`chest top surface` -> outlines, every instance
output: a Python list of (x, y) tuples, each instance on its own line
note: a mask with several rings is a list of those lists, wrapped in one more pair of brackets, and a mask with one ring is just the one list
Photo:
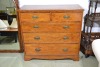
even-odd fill
[(72, 4), (74, 5), (25, 5), (20, 8), (20, 10), (82, 10), (83, 12), (83, 9), (80, 5), (76, 4)]

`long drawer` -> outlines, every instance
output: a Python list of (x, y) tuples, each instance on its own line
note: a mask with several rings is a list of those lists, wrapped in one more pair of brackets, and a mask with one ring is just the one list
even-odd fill
[(41, 32), (39, 33), (44, 32), (80, 32), (81, 28), (81, 24), (79, 22), (75, 24), (76, 23), (71, 23), (67, 24), (69, 23), (64, 24), (60, 24), (50, 23), (46, 24), (48, 23), (30, 23), (30, 24), (27, 22), (22, 23), (22, 27), (21, 25), (22, 32)]
[(80, 33), (23, 33), (24, 44), (25, 43), (79, 43), (80, 39), (81, 38), (77, 38), (80, 37)]
[(74, 55), (78, 54), (79, 48), (79, 44), (25, 44), (25, 54), (28, 55)]

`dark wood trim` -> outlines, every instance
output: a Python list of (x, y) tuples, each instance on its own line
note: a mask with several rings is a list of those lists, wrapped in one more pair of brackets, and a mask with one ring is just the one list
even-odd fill
[(99, 39), (100, 39), (100, 32), (92, 32), (91, 35), (90, 44), (89, 41), (89, 33), (86, 33), (82, 32), (81, 36), (81, 40), (80, 49), (83, 54), (85, 54), (85, 56), (86, 58), (90, 56), (94, 56), (94, 52), (93, 54), (91, 43), (94, 41), (92, 40)]
[(20, 50), (0, 50), (0, 53), (22, 53), (22, 51)]
[(19, 9), (19, 1), (17, 0), (13, 0), (13, 1), (15, 4), (17, 9)]

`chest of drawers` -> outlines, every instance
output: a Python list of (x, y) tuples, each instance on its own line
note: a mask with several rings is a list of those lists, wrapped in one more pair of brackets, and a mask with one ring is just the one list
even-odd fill
[(33, 58), (44, 59), (62, 59), (69, 58), (75, 60), (79, 60), (79, 52), (80, 46), (81, 28), (82, 21), (83, 9), (78, 5), (46, 5), (40, 5), (42, 6), (36, 5), (38, 6), (26, 5), (28, 6), (24, 6), (18, 10), (19, 23), (21, 36), (24, 47), (24, 58), (25, 60), (29, 60)]

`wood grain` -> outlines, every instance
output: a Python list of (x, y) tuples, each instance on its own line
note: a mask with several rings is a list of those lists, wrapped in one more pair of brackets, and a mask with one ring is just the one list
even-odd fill
[(55, 5), (57, 6), (51, 5), (47, 6), (41, 5), (30, 5), (28, 6), (24, 6), (19, 9), (18, 12), (19, 15), (18, 16), (20, 21), (19, 23), (22, 42), (24, 46), (24, 59), (26, 60), (30, 60), (34, 58), (37, 59), (66, 59), (66, 58), (75, 60), (79, 60), (80, 43), (81, 33), (82, 20), (83, 10), (79, 5)]
[(78, 13), (68, 12), (70, 13), (66, 12), (68, 13), (52, 13), (52, 21), (57, 22), (62, 22), (60, 21), (64, 22), (65, 20), (65, 22), (68, 21), (81, 21), (81, 19), (82, 13)]
[[(78, 50), (79, 45), (78, 47), (79, 44), (25, 44), (25, 54), (28, 55), (73, 55), (78, 54), (79, 48)], [(37, 50), (35, 49), (39, 49), (39, 51)], [(29, 49), (30, 49), (30, 50), (29, 51)]]
[(21, 27), (22, 31), (23, 32), (27, 32), (40, 33), (45, 32), (46, 33), (50, 32), (49, 33), (51, 32), (56, 33), (56, 32), (60, 33), (64, 32), (63, 33), (67, 32), (74, 33), (80, 32), (81, 24), (80, 23), (82, 22), (73, 22), (65, 23), (67, 22), (63, 23), (65, 22), (61, 23), (52, 23), (54, 22), (50, 23), (46, 22), (42, 23), (44, 22), (38, 23), (30, 22), (30, 24), (27, 22), (23, 22)]
[[(80, 34), (78, 33), (23, 33), (24, 43), (79, 43), (80, 39), (78, 38), (76, 38), (80, 36)], [(40, 38), (40, 39), (39, 40), (39, 38)]]
[(50, 13), (21, 13), (20, 16), (21, 21), (28, 21), (29, 22), (30, 21), (35, 22), (40, 21), (38, 22), (43, 21), (50, 21)]

